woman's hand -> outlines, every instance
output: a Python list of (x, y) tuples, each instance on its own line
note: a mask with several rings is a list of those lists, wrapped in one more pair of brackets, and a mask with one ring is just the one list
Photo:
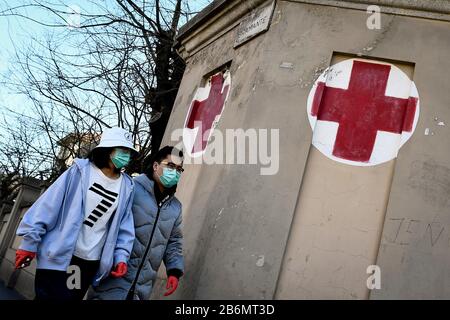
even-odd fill
[(35, 258), (36, 254), (35, 252), (32, 252), (24, 250), (18, 249), (16, 252), (15, 268), (18, 269), (24, 268), (30, 265), (31, 261)]
[(115, 278), (119, 278), (124, 276), (127, 272), (127, 264), (123, 262), (119, 262), (116, 266), (114, 270), (111, 272), (111, 276)]

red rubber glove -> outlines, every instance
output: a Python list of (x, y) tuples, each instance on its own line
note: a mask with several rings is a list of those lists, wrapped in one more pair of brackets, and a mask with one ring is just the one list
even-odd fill
[(164, 296), (168, 296), (172, 294), (177, 289), (179, 280), (178, 279), (177, 277), (173, 276), (169, 276), (167, 282), (166, 289), (168, 289), (164, 295)]
[(115, 269), (111, 272), (111, 276), (117, 278), (123, 277), (127, 272), (127, 264), (123, 262), (119, 262), (116, 266)]
[(20, 269), (29, 266), (32, 260), (35, 258), (36, 254), (36, 253), (24, 250), (18, 249), (16, 252), (15, 269)]

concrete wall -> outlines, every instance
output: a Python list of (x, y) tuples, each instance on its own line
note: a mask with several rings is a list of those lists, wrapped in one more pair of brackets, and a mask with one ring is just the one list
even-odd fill
[[(187, 165), (177, 193), (183, 204), (186, 266), (186, 273), (174, 298), (202, 299), (343, 298), (347, 299), (410, 298), (450, 298), (448, 266), (450, 257), (449, 236), (450, 154), (449, 150), (450, 98), (448, 91), (450, 63), (450, 23), (443, 21), (411, 17), (404, 10), (401, 14), (382, 14), (382, 30), (369, 30), (366, 26), (368, 14), (350, 4), (345, 9), (345, 0), (336, 6), (314, 4), (310, 1), (277, 1), (270, 30), (233, 50), (236, 26), (239, 22), (238, 10), (217, 15), (213, 24), (200, 24), (194, 33), (180, 39), (180, 50), (187, 60), (187, 66), (164, 140), (169, 145), (172, 131), (182, 127), (194, 92), (204, 76), (231, 60), (232, 86), (228, 103), (216, 129), (239, 128), (255, 128), (280, 129), (280, 167), (277, 175), (261, 177), (258, 165)], [(311, 132), (306, 113), (306, 99), (315, 79), (330, 63), (334, 51), (414, 63), (414, 70), (403, 67), (416, 83), (421, 99), (420, 119), (414, 135), (400, 151), (397, 160), (373, 167), (354, 167), (332, 161), (311, 147)], [(382, 289), (369, 292), (366, 286), (366, 267), (371, 264), (379, 264), (382, 274)], [(158, 281), (152, 298), (161, 298), (164, 283)], [(242, 15), (253, 7), (241, 5)], [(424, 136), (425, 128), (429, 128), (435, 134)], [(438, 121), (444, 121), (447, 126), (437, 126)], [(259, 1), (248, 1), (256, 6)], [(238, 6), (234, 0), (229, 6)]]
[(15, 270), (15, 254), (14, 241), (16, 238), (16, 231), (22, 217), (28, 209), (30, 204), (36, 200), (42, 192), (41, 188), (27, 185), (22, 185), (17, 197), (16, 197), (9, 221), (7, 225), (5, 235), (0, 244), (0, 279), (3, 280), (6, 285), (12, 287), (23, 296), (28, 299), (34, 299), (34, 278), (36, 267), (36, 260), (32, 261), (29, 267), (19, 270)]

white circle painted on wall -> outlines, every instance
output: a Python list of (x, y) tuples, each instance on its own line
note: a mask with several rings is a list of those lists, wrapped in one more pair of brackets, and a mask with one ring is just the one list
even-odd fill
[(361, 166), (371, 166), (383, 163), (396, 158), (399, 150), (413, 134), (419, 118), (419, 94), (413, 81), (401, 70), (393, 64), (363, 59), (348, 59), (327, 68), (316, 80), (308, 96), (307, 105), (308, 118), (313, 131), (312, 144), (323, 154), (333, 160), (350, 165)]

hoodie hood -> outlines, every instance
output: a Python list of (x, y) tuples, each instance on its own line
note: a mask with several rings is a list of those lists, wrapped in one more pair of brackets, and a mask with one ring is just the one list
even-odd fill
[(149, 178), (146, 174), (141, 174), (133, 179), (136, 181), (134, 182), (138, 183), (143, 186), (145, 190), (146, 190), (152, 194), (154, 194), (154, 181)]

